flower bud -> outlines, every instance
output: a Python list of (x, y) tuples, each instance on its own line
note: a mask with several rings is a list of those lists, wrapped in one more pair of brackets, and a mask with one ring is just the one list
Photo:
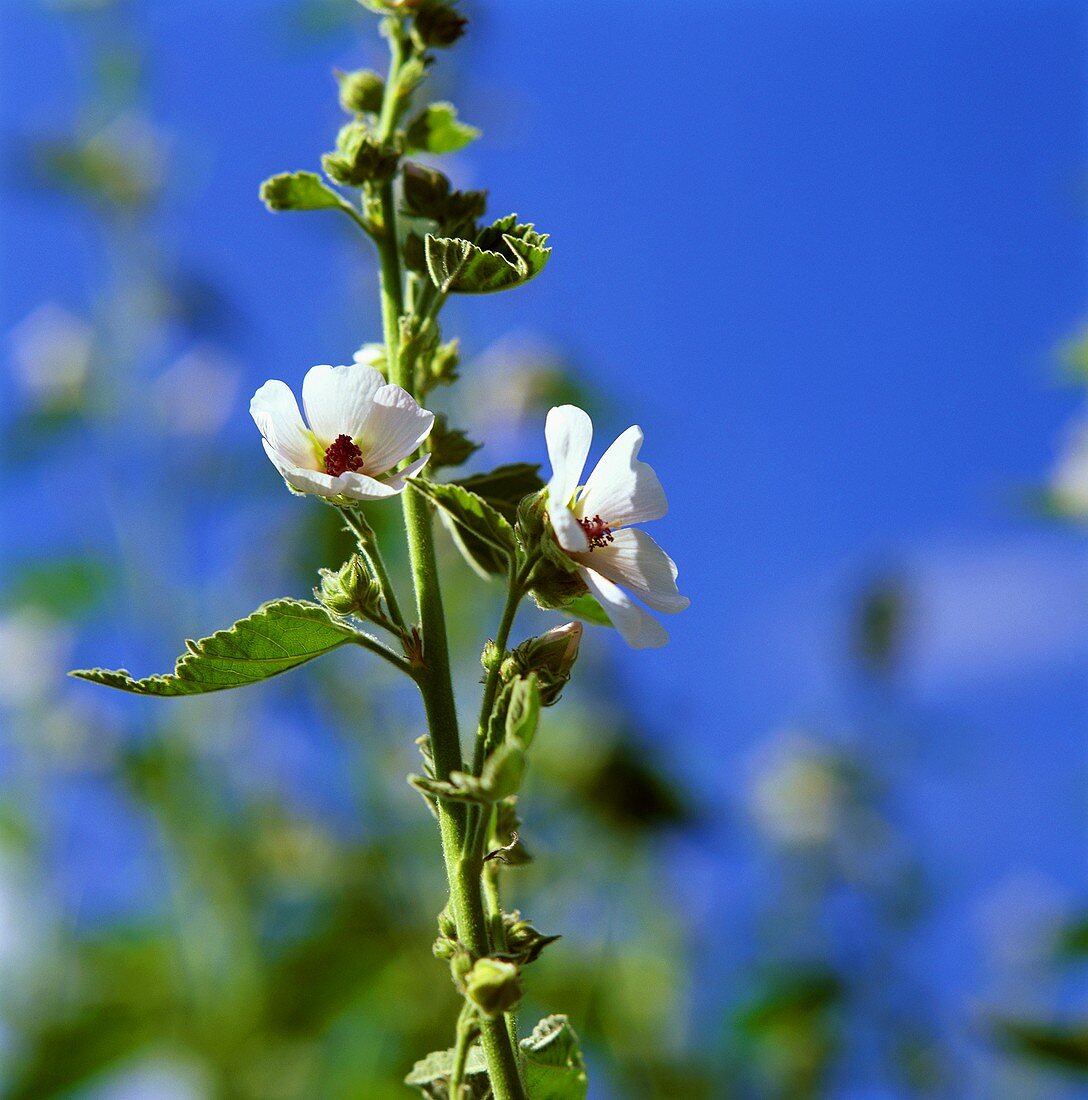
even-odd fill
[(565, 685), (569, 681), (572, 669), (578, 655), (583, 628), (579, 622), (573, 622), (551, 629), (541, 636), (528, 639), (516, 647), (501, 669), (505, 679), (510, 679), (514, 675), (536, 673), (542, 705), (549, 706), (557, 702)]
[(521, 918), (519, 910), (512, 913), (504, 913), (503, 917), (508, 952), (515, 957), (520, 965), (526, 965), (536, 960), (544, 948), (562, 937), (557, 935), (545, 936), (532, 926), (530, 922)]
[(361, 122), (352, 122), (342, 127), (338, 135), (336, 151), (322, 156), (322, 166), (327, 175), (336, 182), (348, 186), (358, 187), (369, 182), (385, 182), (395, 174), (399, 160), (399, 152), (376, 141)]
[(337, 572), (323, 568), (320, 572), (321, 582), (314, 594), (324, 606), (336, 614), (344, 616), (350, 615), (360, 618), (370, 618), (379, 611), (380, 589), (359, 555), (353, 555)]
[(351, 72), (336, 71), (335, 75), (339, 84), (339, 97), (342, 108), (349, 113), (371, 113), (376, 114), (381, 111), (384, 92), (384, 81), (379, 74), (370, 70), (359, 70)]
[(485, 957), (477, 960), (464, 979), (465, 993), (480, 1009), (486, 1016), (494, 1017), (514, 1008), (522, 996), (518, 967), (512, 963), (496, 958)]
[(415, 17), (414, 26), (416, 32), (425, 47), (448, 47), (455, 43), (464, 33), (468, 20), (449, 4), (436, 0), (423, 0)]
[(443, 220), (450, 191), (450, 180), (440, 171), (410, 161), (405, 163), (403, 173), (403, 198), (408, 212), (437, 221)]

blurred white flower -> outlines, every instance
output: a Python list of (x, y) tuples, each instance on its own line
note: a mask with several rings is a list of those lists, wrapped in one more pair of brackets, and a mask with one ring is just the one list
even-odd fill
[(384, 344), (369, 342), (360, 346), (353, 355), (354, 362), (363, 364), (374, 368), (384, 375), (387, 374), (387, 368), (386, 349)]
[(544, 430), (553, 473), (548, 485), (548, 512), (560, 546), (580, 567), (578, 572), (627, 643), (635, 648), (660, 647), (669, 639), (663, 627), (621, 589), (622, 584), (652, 609), (671, 614), (688, 608), (690, 601), (679, 593), (676, 585), (677, 569), (671, 558), (646, 533), (629, 525), (663, 517), (668, 508), (664, 492), (652, 467), (636, 459), (644, 437), (640, 428), (634, 425), (621, 434), (603, 455), (583, 486), (580, 482), (592, 439), (592, 421), (586, 412), (571, 404), (550, 409)]
[(0, 615), (0, 706), (19, 707), (39, 701), (54, 693), (63, 676), (70, 640), (68, 632), (54, 619), (35, 611), (20, 610)]
[(161, 374), (154, 384), (152, 398), (156, 413), (166, 432), (176, 435), (200, 435), (213, 434), (223, 426), (230, 414), (239, 383), (240, 369), (236, 362), (210, 346), (198, 346), (185, 353)]
[(426, 464), (430, 455), (423, 456), (395, 475), (387, 476), (396, 465), (415, 451), (431, 432), (434, 414), (422, 409), (405, 389), (387, 382), (376, 369), (358, 362), (342, 366), (317, 365), (308, 371), (303, 381), (302, 394), (309, 428), (303, 420), (290, 388), (283, 381), (269, 380), (255, 393), (249, 409), (262, 435), (267, 455), (293, 490), (328, 498), (379, 499), (403, 492), (406, 478), (416, 475)]
[(751, 769), (747, 798), (749, 810), (758, 828), (773, 841), (786, 844), (819, 844), (829, 842), (834, 836), (844, 793), (842, 782), (833, 760), (815, 740), (793, 731), (778, 734), (757, 749), (751, 760)]
[(50, 302), (40, 306), (13, 328), (9, 334), (13, 372), (32, 400), (39, 405), (49, 406), (71, 401), (81, 393), (91, 366), (93, 330), (90, 325), (57, 304)]

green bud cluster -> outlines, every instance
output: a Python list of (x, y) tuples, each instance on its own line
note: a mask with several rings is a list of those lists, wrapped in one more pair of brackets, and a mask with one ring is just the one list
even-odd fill
[(439, 224), (446, 235), (475, 236), (475, 222), (485, 214), (487, 192), (480, 190), (461, 191), (452, 189), (449, 179), (440, 171), (408, 161), (404, 164), (403, 179), (403, 195), (406, 214), (431, 220)]
[(338, 615), (369, 619), (379, 614), (381, 597), (380, 588), (359, 555), (354, 555), (336, 571), (325, 569), (320, 570), (321, 581), (319, 587), (315, 589), (315, 596), (328, 609)]
[(399, 161), (399, 152), (378, 142), (363, 123), (356, 121), (345, 124), (338, 133), (335, 152), (325, 154), (322, 158), (322, 166), (327, 175), (336, 182), (348, 186), (360, 187), (368, 183), (382, 183), (392, 178), (396, 172)]

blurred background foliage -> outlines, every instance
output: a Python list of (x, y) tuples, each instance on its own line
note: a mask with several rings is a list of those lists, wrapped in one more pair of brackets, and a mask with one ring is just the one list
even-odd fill
[[(61, 679), (80, 645), (164, 666), (180, 637), (215, 625), (279, 592), (306, 593), (320, 567), (344, 560), (350, 545), (333, 512), (309, 502), (287, 505), (250, 436), (226, 429), (229, 410), (246, 400), (231, 344), (239, 308), (216, 272), (193, 268), (171, 227), (181, 135), (169, 133), (147, 109), (148, 53), (128, 3), (71, 0), (49, 6), (77, 38), (83, 91), (70, 117), (48, 132), (21, 132), (10, 152), (24, 186), (93, 212), (97, 235), (94, 287), (74, 304), (43, 286), (42, 303), (10, 330), (6, 350), (15, 399), (1, 415), (6, 477), (39, 491), (30, 473), (70, 455), (91, 455), (102, 482), (122, 486), (105, 539), (80, 530), (78, 506), (29, 534), (23, 555), (6, 562), (0, 614), (0, 791), (0, 1094), (7, 1100), (158, 1100), (400, 1097), (413, 1059), (449, 1042), (457, 1004), (441, 964), (427, 956), (443, 897), (431, 819), (401, 777), (415, 767), (416, 701), (380, 669), (337, 657), (258, 690), (164, 706), (116, 700)], [(1073, 1096), (1088, 1072), (1088, 1018), (1077, 1011), (1088, 940), (1083, 913), (1043, 911), (995, 963), (993, 1001), (972, 1007), (973, 1052), (943, 1030), (916, 932), (940, 902), (928, 864), (902, 822), (900, 782), (918, 760), (927, 714), (913, 714), (898, 689), (901, 651), (912, 626), (912, 577), (893, 570), (857, 579), (847, 665), (863, 702), (849, 719), (815, 717), (769, 734), (751, 758), (747, 787), (714, 795), (665, 762), (667, 736), (633, 706), (605, 646), (587, 640), (575, 683), (539, 738), (524, 806), (524, 841), (537, 860), (510, 872), (509, 898), (544, 931), (565, 934), (533, 969), (525, 1014), (570, 1013), (591, 1058), (594, 1097), (960, 1096), (964, 1059), (989, 1059), (1000, 1096)], [(457, 413), (473, 409), (511, 455), (553, 402), (572, 398), (599, 412), (609, 403), (563, 352), (524, 334), (499, 340), (466, 367)], [(686, 882), (665, 873), (686, 852), (714, 858), (722, 823), (744, 855), (737, 923), (696, 920)], [(1088, 433), (1079, 419), (1056, 459), (1052, 482), (1031, 494), (1046, 522), (1088, 519)], [(496, 595), (445, 547), (454, 652), (472, 653), (497, 613)], [(353, 3), (287, 4), (282, 34), (358, 36)], [(1065, 354), (1074, 384), (1088, 383), (1088, 341), (1077, 340)], [(251, 532), (247, 552), (224, 561), (220, 549), (238, 527)], [(373, 524), (395, 534), (396, 510), (374, 508)], [(466, 660), (461, 683), (479, 677)]]

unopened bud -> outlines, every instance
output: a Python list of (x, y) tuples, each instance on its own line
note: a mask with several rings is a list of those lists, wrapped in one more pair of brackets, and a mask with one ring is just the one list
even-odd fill
[(548, 706), (557, 702), (565, 685), (569, 681), (572, 669), (578, 655), (583, 628), (579, 622), (573, 622), (551, 629), (541, 636), (529, 639), (517, 646), (501, 670), (505, 678), (520, 674), (537, 673), (542, 705)]
[(425, 47), (448, 47), (455, 43), (464, 33), (468, 20), (452, 6), (439, 0), (423, 0), (415, 17), (414, 28)]
[(379, 74), (370, 70), (359, 70), (351, 72), (336, 71), (335, 75), (339, 84), (339, 97), (342, 108), (349, 113), (377, 113), (381, 112), (384, 93), (384, 81)]
[(464, 979), (465, 993), (480, 1009), (486, 1016), (494, 1017), (515, 1007), (521, 998), (522, 992), (518, 966), (500, 959), (485, 957), (477, 960)]
[(361, 122), (352, 122), (342, 127), (338, 135), (336, 151), (323, 156), (322, 165), (327, 175), (336, 182), (345, 185), (358, 187), (369, 182), (385, 182), (395, 174), (399, 160), (399, 153), (376, 140)]
[(324, 569), (320, 570), (321, 583), (314, 593), (321, 603), (336, 614), (344, 616), (350, 615), (361, 618), (369, 618), (379, 610), (380, 589), (361, 558), (354, 554), (338, 571)]

